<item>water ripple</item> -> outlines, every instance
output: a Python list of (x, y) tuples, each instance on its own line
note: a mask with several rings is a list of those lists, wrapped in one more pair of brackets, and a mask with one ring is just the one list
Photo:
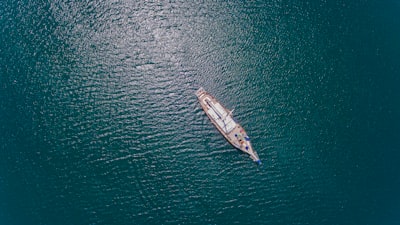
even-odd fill
[[(7, 75), (1, 79), (2, 108), (10, 109), (3, 130), (1, 155), (8, 160), (1, 168), (11, 172), (0, 178), (0, 185), (9, 191), (16, 187), (25, 199), (15, 203), (31, 221), (16, 221), (22, 224), (58, 224), (64, 222), (70, 224), (180, 224), (191, 223), (214, 224), (266, 224), (332, 224), (336, 215), (342, 216), (349, 205), (350, 178), (341, 166), (352, 160), (352, 155), (339, 150), (344, 148), (354, 122), (351, 98), (363, 91), (353, 92), (352, 77), (338, 75), (346, 72), (345, 62), (351, 59), (352, 52), (334, 53), (346, 45), (327, 34), (327, 29), (335, 29), (334, 25), (309, 3), (272, 1), (220, 2), (206, 1), (201, 4), (186, 2), (72, 1), (52, 1), (39, 5), (34, 2), (0, 3), (1, 38), (2, 70)], [(249, 158), (229, 145), (213, 126), (200, 107), (193, 92), (202, 85), (234, 113), (235, 119), (244, 126), (263, 162), (261, 166), (255, 165)], [(6, 203), (0, 203), (0, 209), (9, 208), (6, 204), (13, 200), (0, 189), (0, 197), (6, 196)], [(341, 23), (339, 30), (351, 32), (350, 26)], [(4, 149), (25, 149), (12, 155)], [(337, 19), (335, 12), (327, 10), (327, 14)], [(324, 11), (326, 4), (316, 7)]]

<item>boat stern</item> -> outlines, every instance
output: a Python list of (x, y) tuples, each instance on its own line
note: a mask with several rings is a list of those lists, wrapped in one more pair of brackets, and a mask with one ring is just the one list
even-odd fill
[(203, 87), (200, 87), (195, 93), (195, 95), (199, 98), (201, 98), (199, 97), (205, 93), (205, 91)]

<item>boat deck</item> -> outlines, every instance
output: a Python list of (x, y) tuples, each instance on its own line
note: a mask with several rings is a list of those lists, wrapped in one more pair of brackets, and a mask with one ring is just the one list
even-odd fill
[(204, 111), (211, 121), (220, 132), (224, 136), (228, 142), (238, 149), (246, 153), (256, 162), (260, 164), (261, 162), (257, 154), (253, 149), (248, 136), (246, 132), (240, 124), (236, 123), (232, 117), (232, 112), (227, 109), (217, 101), (217, 99), (207, 92), (202, 88), (195, 92)]

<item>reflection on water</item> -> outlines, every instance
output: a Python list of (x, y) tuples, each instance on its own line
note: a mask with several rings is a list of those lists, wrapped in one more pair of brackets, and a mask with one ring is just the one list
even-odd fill
[[(372, 8), (369, 4), (363, 12), (357, 4), (274, 2), (153, 2), (104, 1), (83, 2), (59, 1), (44, 3), (30, 2), (0, 3), (1, 37), (1, 106), (3, 111), (0, 177), (0, 220), (7, 224), (124, 224), (165, 223), (246, 224), (260, 223), (283, 224), (360, 223), (374, 221), (374, 215), (380, 215), (376, 201), (363, 197), (375, 194), (368, 178), (380, 179), (379, 161), (375, 150), (378, 142), (368, 142), (367, 138), (384, 136), (388, 147), (395, 146), (396, 135), (379, 135), (372, 130), (398, 131), (398, 126), (390, 125), (399, 111), (390, 100), (378, 101), (364, 90), (370, 90), (385, 96), (394, 96), (394, 85), (385, 86), (383, 92), (375, 82), (376, 62), (371, 62), (370, 78), (359, 79), (358, 74), (370, 65), (358, 65), (356, 58), (366, 58), (349, 39), (354, 36), (375, 46), (377, 41), (357, 34), (370, 34)], [(231, 147), (210, 123), (198, 103), (194, 93), (201, 85), (229, 108), (235, 108), (234, 118), (243, 125), (252, 139), (252, 143), (264, 164), (257, 167), (248, 157)], [(382, 71), (391, 79), (393, 72)], [(400, 70), (392, 63), (393, 71)], [(367, 22), (359, 25), (360, 18)], [(374, 104), (365, 104), (370, 99)]]

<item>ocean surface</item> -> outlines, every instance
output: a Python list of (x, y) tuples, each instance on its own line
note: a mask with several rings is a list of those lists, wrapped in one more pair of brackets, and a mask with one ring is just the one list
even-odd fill
[[(0, 225), (34, 224), (50, 225), (91, 224), (299, 224), (360, 224), (399, 225), (400, 218), (400, 0), (349, 0), (327, 1), (323, 0), (203, 1), (53, 0), (1, 0), (0, 5)], [(246, 130), (263, 163), (260, 167), (226, 142), (201, 109), (194, 93), (201, 86), (215, 96), (229, 109), (234, 109), (234, 117)]]

